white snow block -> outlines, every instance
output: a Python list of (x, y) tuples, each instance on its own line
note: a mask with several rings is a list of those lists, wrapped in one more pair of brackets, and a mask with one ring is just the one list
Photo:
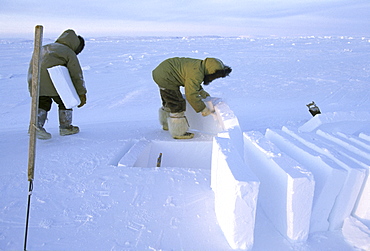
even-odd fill
[(224, 130), (221, 123), (222, 119), (217, 111), (215, 111), (215, 106), (217, 106), (222, 100), (218, 98), (208, 97), (206, 97), (208, 98), (203, 100), (207, 107), (212, 111), (214, 111), (211, 115), (204, 117), (200, 113), (196, 113), (189, 103), (187, 101), (186, 104), (186, 110), (185, 115), (187, 118), (189, 124), (190, 130), (200, 131), (204, 133), (211, 134), (216, 134)]
[[(285, 152), (297, 161), (305, 166), (314, 176), (316, 186), (312, 211), (310, 232), (324, 231), (328, 231), (330, 227), (330, 218), (332, 215), (332, 211), (340, 196), (342, 191), (345, 191), (347, 187), (344, 187), (345, 181), (347, 177), (347, 172), (333, 160), (324, 155), (320, 154), (312, 149), (303, 144), (288, 134), (282, 131), (275, 131), (267, 129), (265, 136), (278, 146), (281, 150)], [(349, 185), (348, 189), (353, 189)], [(342, 223), (343, 223), (344, 218), (342, 218)]]
[(219, 98), (209, 97), (203, 100), (207, 106), (211, 111), (215, 111), (211, 115), (204, 117), (199, 113), (195, 113), (194, 109), (187, 102), (186, 115), (190, 128), (190, 130), (197, 131), (208, 134), (213, 134), (219, 136), (217, 137), (229, 138), (235, 146), (240, 155), (243, 156), (243, 137), (242, 132), (240, 128), (238, 119), (228, 105)]
[[(346, 122), (346, 128), (354, 131), (363, 126), (358, 123), (361, 122), (370, 123), (370, 113), (366, 112), (333, 112), (331, 113), (325, 113), (316, 115), (303, 125), (299, 129), (300, 132), (311, 132), (323, 126), (328, 126), (328, 124), (337, 123), (341, 123)], [(349, 127), (349, 123), (351, 126)]]
[(216, 114), (220, 117), (220, 121), (223, 131), (217, 134), (218, 137), (226, 138), (230, 139), (235, 148), (243, 158), (244, 155), (243, 150), (244, 149), (243, 134), (240, 127), (239, 122), (237, 118), (233, 112), (226, 103), (222, 102), (215, 106), (215, 110)]
[(359, 134), (359, 138), (363, 139), (370, 142), (370, 135), (367, 133), (362, 132)]
[(370, 220), (370, 178), (369, 174), (370, 168), (370, 155), (369, 151), (362, 142), (357, 141), (353, 142), (354, 137), (349, 136), (342, 134), (340, 138), (332, 134), (319, 130), (318, 129), (317, 134), (326, 139), (336, 144), (338, 144), (338, 148), (340, 148), (342, 154), (347, 156), (355, 161), (364, 167), (366, 171), (364, 175), (363, 182), (357, 181), (357, 186), (361, 185), (359, 193), (356, 204), (353, 210), (353, 214), (361, 219)]
[(261, 182), (260, 187), (259, 202), (264, 211), (279, 232), (288, 239), (295, 241), (304, 241), (308, 239), (315, 183), (312, 174), (301, 166), (300, 164), (282, 152), (259, 132), (244, 132), (245, 152), (245, 161), (257, 175)]
[(222, 131), (227, 131), (233, 128), (238, 127), (239, 127), (239, 122), (237, 118), (233, 112), (225, 102), (220, 102), (214, 107), (215, 109), (215, 111), (221, 119), (220, 118), (221, 128), (224, 130)]
[(77, 93), (70, 76), (68, 69), (64, 66), (54, 66), (56, 67), (49, 68), (47, 69), (49, 73), (49, 75), (54, 85), (54, 86), (62, 100), (64, 105), (68, 109), (75, 107), (81, 103), (80, 99)]
[(303, 144), (315, 151), (320, 155), (325, 156), (333, 161), (342, 168), (347, 171), (347, 174), (340, 192), (335, 201), (329, 217), (329, 230), (336, 230), (341, 228), (345, 219), (350, 216), (356, 205), (357, 198), (363, 189), (364, 182), (368, 183), (367, 173), (368, 167), (367, 160), (360, 157), (357, 157), (350, 153), (345, 149), (334, 143), (313, 133), (304, 133), (298, 134), (292, 130), (284, 126), (282, 130)]
[(143, 155), (145, 156), (149, 156), (150, 148), (150, 141), (146, 140), (140, 140), (134, 144), (120, 160), (118, 163), (118, 166), (125, 167), (129, 167), (140, 166), (145, 167), (147, 166), (148, 158), (143, 159), (139, 157)]
[(366, 177), (359, 195), (354, 209), (353, 210), (353, 215), (365, 220), (370, 220), (370, 180), (369, 169), (366, 176)]
[(236, 249), (250, 250), (254, 242), (254, 232), (257, 202), (259, 190), (259, 180), (251, 170), (245, 164), (229, 139), (215, 137), (214, 140), (212, 154), (211, 181), (211, 185), (215, 195), (215, 210), (217, 219), (222, 230), (231, 248)]
[(346, 241), (355, 247), (362, 250), (370, 250), (370, 232), (369, 228), (358, 220), (353, 217), (348, 217), (345, 221), (342, 229), (342, 233)]

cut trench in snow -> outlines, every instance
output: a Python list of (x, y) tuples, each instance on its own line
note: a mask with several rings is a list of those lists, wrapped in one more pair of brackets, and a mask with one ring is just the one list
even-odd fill
[[(163, 141), (155, 140), (151, 141), (147, 140), (141, 140), (133, 144), (128, 150), (125, 146), (125, 153), (118, 162), (118, 166), (145, 167), (156, 167), (159, 155), (162, 153), (160, 167), (166, 167), (190, 168), (201, 169), (211, 169), (212, 144), (211, 140), (196, 141), (192, 140)], [(224, 114), (231, 114), (227, 110), (222, 113), (216, 108), (216, 112), (210, 116), (203, 118), (199, 113), (195, 113), (187, 102), (186, 116), (191, 130), (197, 131), (199, 133), (204, 133), (215, 136), (225, 128), (223, 121), (227, 121)], [(212, 110), (215, 110), (215, 105), (223, 104), (219, 98), (209, 98), (205, 100), (206, 105)]]
[(122, 157), (117, 166), (147, 167), (156, 167), (159, 155), (162, 154), (160, 165), (160, 167), (173, 167), (184, 168), (207, 169), (211, 169), (212, 142), (208, 141), (149, 141), (143, 140), (133, 145), (133, 147)]

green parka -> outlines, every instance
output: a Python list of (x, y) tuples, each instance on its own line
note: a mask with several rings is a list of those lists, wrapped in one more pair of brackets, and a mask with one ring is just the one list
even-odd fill
[(209, 75), (214, 73), (218, 70), (224, 69), (224, 65), (220, 60), (213, 58), (207, 58), (203, 60), (190, 58), (182, 58), (176, 57), (167, 59), (157, 66), (152, 73), (153, 79), (159, 87), (172, 90), (178, 90), (182, 85), (185, 89), (185, 95), (187, 100), (196, 112), (200, 112), (206, 107), (199, 93), (204, 90), (201, 85), (204, 79), (205, 75)]
[[(85, 87), (82, 70), (79, 61), (75, 52), (80, 44), (80, 40), (76, 34), (73, 30), (65, 30), (54, 43), (48, 44), (42, 47), (41, 56), (40, 81), (39, 96), (59, 96), (49, 76), (47, 69), (56, 66), (60, 65), (65, 66), (68, 68), (71, 78), (76, 90), (79, 95), (86, 94), (87, 91)], [(29, 90), (31, 90), (32, 76), (32, 59), (29, 66), (28, 74), (28, 78)]]

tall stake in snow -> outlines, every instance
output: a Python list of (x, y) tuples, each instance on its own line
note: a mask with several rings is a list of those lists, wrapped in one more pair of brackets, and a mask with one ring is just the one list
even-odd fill
[(43, 37), (43, 26), (37, 25), (35, 28), (35, 32), (34, 49), (32, 61), (32, 83), (31, 94), (32, 98), (30, 124), (29, 128), (30, 136), (29, 144), (28, 163), (28, 178), (29, 184), (28, 201), (26, 221), (25, 235), (24, 244), (24, 250), (26, 251), (27, 246), (28, 228), (30, 209), (30, 204), (33, 187), (34, 171), (35, 161), (36, 139), (36, 131), (38, 119), (37, 116), (39, 94), (40, 72), (42, 39)]

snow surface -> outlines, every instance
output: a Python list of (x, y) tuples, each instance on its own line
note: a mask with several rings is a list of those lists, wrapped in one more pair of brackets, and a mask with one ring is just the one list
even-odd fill
[[(234, 69), (229, 77), (215, 81), (205, 88), (213, 97), (222, 98), (236, 115), (243, 132), (255, 131), (265, 134), (266, 129), (279, 130), (284, 126), (297, 130), (312, 118), (305, 105), (314, 100), (323, 113), (348, 112), (368, 112), (370, 107), (368, 82), (370, 73), (369, 53), (370, 38), (336, 37), (259, 38), (188, 37), (184, 38), (156, 37), (107, 37), (103, 38), (86, 38), (86, 48), (79, 56), (88, 89), (87, 105), (74, 111), (74, 124), (80, 126), (81, 132), (77, 135), (62, 137), (58, 135), (57, 109), (54, 104), (45, 127), (54, 137), (50, 140), (37, 142), (37, 153), (34, 186), (31, 204), (28, 250), (231, 250), (217, 222), (214, 207), (214, 194), (211, 188), (211, 172), (209, 168), (175, 167), (120, 167), (119, 162), (131, 147), (141, 140), (177, 142), (170, 137), (168, 132), (162, 131), (157, 119), (160, 102), (159, 92), (151, 77), (151, 71), (164, 59), (177, 56), (199, 58), (218, 57)], [(30, 101), (26, 80), (27, 69), (33, 48), (33, 41), (25, 39), (0, 39), (0, 158), (1, 162), (0, 189), (0, 250), (23, 250), (28, 186), (27, 176), (28, 136)], [(347, 218), (343, 229), (310, 233), (306, 242), (290, 242), (278, 232), (262, 209), (257, 207), (253, 250), (366, 250), (369, 246), (368, 222), (352, 217)], [(325, 132), (340, 132), (366, 140), (370, 134), (369, 122), (354, 120), (316, 126)], [(209, 135), (197, 133), (192, 142), (211, 140)], [(44, 38), (44, 45), (55, 39)]]

